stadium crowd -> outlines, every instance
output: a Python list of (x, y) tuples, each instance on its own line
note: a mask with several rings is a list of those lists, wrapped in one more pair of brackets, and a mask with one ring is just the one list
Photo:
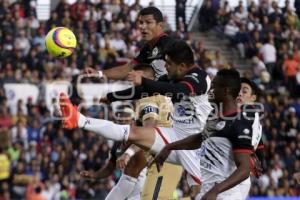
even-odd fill
[[(0, 126), (1, 142), (0, 153), (0, 180), (1, 186), (0, 199), (17, 199), (21, 198), (34, 199), (104, 199), (121, 174), (118, 170), (106, 180), (90, 181), (82, 180), (78, 173), (83, 170), (97, 170), (105, 164), (111, 146), (106, 140), (91, 133), (85, 133), (81, 130), (70, 132), (63, 130), (59, 122), (54, 120), (45, 104), (45, 99), (39, 99), (38, 104), (33, 104), (30, 99), (26, 102), (19, 101), (14, 111), (9, 109), (3, 85), (7, 83), (31, 83), (39, 85), (55, 80), (70, 80), (86, 68), (107, 69), (134, 57), (141, 46), (141, 39), (135, 21), (138, 12), (141, 8), (138, 1), (132, 5), (120, 4), (119, 0), (103, 1), (78, 1), (71, 5), (62, 0), (51, 13), (50, 19), (44, 23), (36, 18), (36, 1), (22, 1), (0, 0)], [(228, 9), (226, 2), (219, 10), (214, 12), (219, 26), (224, 27), (225, 34), (240, 51), (242, 57), (258, 56), (256, 60), (271, 74), (271, 83), (263, 85), (272, 91), (261, 96), (259, 101), (265, 105), (265, 115), (263, 119), (265, 147), (266, 151), (265, 174), (258, 180), (253, 180), (252, 195), (263, 195), (272, 196), (276, 195), (291, 196), (299, 195), (300, 190), (291, 178), (293, 173), (300, 170), (300, 99), (297, 93), (296, 73), (299, 69), (300, 55), (298, 50), (299, 36), (299, 18), (288, 8), (280, 8), (274, 3), (261, 6), (253, 4), (247, 9), (241, 5), (235, 10)], [(79, 41), (76, 51), (69, 59), (54, 59), (45, 51), (44, 36), (52, 27), (65, 26), (73, 30)], [(195, 40), (193, 33), (185, 33), (185, 24), (180, 24), (175, 32), (172, 32), (166, 18), (166, 32), (178, 38), (185, 39), (194, 49), (199, 66), (205, 66), (210, 59), (205, 48), (205, 42)], [(94, 106), (85, 110), (88, 115), (101, 118), (105, 116), (111, 120), (113, 115), (111, 110), (105, 115), (103, 108)], [(212, 62), (217, 68), (230, 67), (217, 51)], [(184, 180), (179, 184), (178, 196), (190, 194), (187, 184)], [(269, 55), (269, 47), (274, 49), (275, 55)], [(280, 86), (287, 86), (287, 90), (276, 90)], [(228, 35), (227, 29), (234, 31), (234, 35)], [(254, 78), (259, 81), (261, 70)], [(269, 43), (263, 43), (266, 38)]]
[[(299, 189), (292, 178), (293, 173), (299, 171), (300, 133), (300, 124), (299, 120), (300, 114), (300, 53), (299, 49), (300, 41), (300, 2), (295, 0), (293, 6), (289, 0), (285, 0), (285, 6), (280, 8), (277, 1), (262, 1), (258, 4), (251, 0), (246, 8), (241, 0), (236, 8), (231, 8), (228, 1), (224, 1), (221, 5), (215, 6), (211, 0), (207, 0), (201, 9), (199, 18), (200, 20), (201, 31), (206, 31), (214, 29), (221, 38), (228, 40), (231, 48), (236, 48), (242, 59), (253, 59), (252, 70), (253, 72), (252, 79), (259, 84), (263, 92), (258, 102), (263, 103), (265, 108), (265, 114), (262, 121), (263, 125), (266, 159), (264, 165), (266, 170), (264, 175), (258, 180), (254, 180), (250, 194), (254, 196), (295, 196), (299, 195)], [(206, 13), (215, 13), (210, 15)]]

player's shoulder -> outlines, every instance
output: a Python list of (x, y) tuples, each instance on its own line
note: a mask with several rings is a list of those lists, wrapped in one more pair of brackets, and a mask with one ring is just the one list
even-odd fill
[(162, 34), (164, 35), (160, 36), (156, 44), (156, 46), (161, 48), (165, 50), (169, 47), (170, 43), (171, 45), (174, 40), (175, 39), (166, 34)]
[(186, 79), (190, 79), (196, 81), (198, 83), (202, 80), (204, 80), (209, 79), (208, 74), (203, 70), (199, 67), (195, 66), (196, 67), (191, 68), (189, 72), (183, 77)]
[(259, 117), (263, 116), (264, 112), (264, 106), (262, 104), (256, 103), (254, 104), (245, 104), (240, 107), (241, 115), (242, 113), (242, 119), (247, 120), (253, 121), (257, 116)]
[(233, 122), (232, 127), (234, 131), (235, 131), (237, 135), (245, 134), (247, 135), (251, 135), (252, 133), (252, 128), (253, 120), (251, 120), (246, 116), (244, 112), (240, 111)]

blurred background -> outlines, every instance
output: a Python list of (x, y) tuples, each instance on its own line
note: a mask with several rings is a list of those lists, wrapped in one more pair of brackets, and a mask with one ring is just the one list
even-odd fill
[[(266, 160), (263, 164), (265, 170), (264, 175), (257, 179), (253, 179), (250, 193), (251, 199), (283, 197), (287, 199), (297, 198), (300, 194), (300, 188), (292, 178), (293, 173), (300, 171), (300, 29), (300, 0), (273, 1), (269, 0), (244, 1), (204, 0), (149, 1), (127, 0), (52, 0), (0, 0), (0, 162), (0, 199), (104, 199), (122, 173), (117, 170), (109, 178), (93, 182), (80, 179), (79, 172), (83, 170), (97, 170), (105, 164), (112, 143), (90, 132), (86, 133), (81, 130), (67, 131), (63, 130), (59, 121), (55, 120), (55, 98), (60, 90), (67, 91), (84, 68), (91, 67), (100, 70), (111, 68), (125, 62), (137, 54), (142, 44), (140, 35), (135, 22), (139, 9), (152, 4), (162, 10), (165, 15), (165, 31), (173, 37), (186, 40), (194, 49), (197, 62), (212, 77), (222, 68), (236, 68), (242, 75), (251, 79), (258, 85), (262, 92), (258, 102), (264, 103), (265, 111), (262, 121)], [(54, 59), (45, 51), (44, 36), (52, 27), (65, 26), (74, 31), (79, 44), (73, 55), (66, 59)], [(82, 94), (85, 102), (83, 109), (84, 114), (94, 117), (113, 120), (114, 106), (98, 105), (99, 98), (105, 94), (89, 85), (94, 80), (84, 80), (83, 91), (95, 91), (91, 94)], [(176, 193), (177, 197), (187, 196), (190, 191), (183, 176)], [(115, 89), (122, 87), (123, 83), (109, 83), (116, 85)], [(99, 86), (108, 87), (99, 82)]]

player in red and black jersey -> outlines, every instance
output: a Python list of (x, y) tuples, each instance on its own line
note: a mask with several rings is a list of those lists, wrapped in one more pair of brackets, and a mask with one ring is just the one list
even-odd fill
[[(175, 150), (189, 150), (201, 148), (197, 153), (200, 157), (201, 174), (202, 182), (201, 191), (196, 199), (240, 199), (244, 199), (238, 187), (234, 187), (249, 177), (251, 169), (251, 154), (255, 151), (252, 142), (253, 128), (253, 121), (259, 120), (259, 116), (256, 115), (254, 120), (247, 119), (243, 112), (240, 112), (236, 100), (240, 91), (241, 80), (237, 71), (224, 69), (219, 71), (212, 82), (211, 93), (211, 101), (216, 105), (215, 110), (216, 116), (209, 119), (203, 132), (169, 144), (165, 146), (163, 150), (155, 158), (154, 162), (160, 167), (169, 155)], [(206, 132), (209, 132), (208, 139), (205, 138)], [(210, 126), (212, 122), (215, 126)]]
[(105, 76), (109, 79), (125, 79), (130, 71), (133, 69), (135, 64), (140, 63), (146, 63), (151, 65), (155, 73), (155, 78), (157, 79), (161, 76), (167, 73), (165, 66), (165, 51), (167, 44), (173, 40), (163, 31), (164, 29), (163, 15), (159, 9), (155, 7), (146, 7), (139, 12), (137, 21), (140, 32), (141, 32), (142, 38), (145, 43), (141, 49), (139, 55), (134, 59), (123, 65), (110, 69), (102, 71), (96, 71), (95, 69), (91, 68), (86, 69), (86, 73), (96, 76)]
[[(124, 151), (129, 145), (125, 145), (121, 142), (115, 142), (110, 152), (109, 160), (108, 161), (104, 167), (99, 170), (95, 172), (89, 171), (83, 171), (79, 174), (84, 178), (91, 179), (93, 180), (105, 178), (111, 175), (113, 171), (114, 171), (116, 167), (116, 163), (117, 159)], [(116, 123), (121, 125), (130, 124), (134, 124), (134, 111), (127, 107), (123, 107), (125, 108), (119, 108), (117, 113), (116, 111), (115, 115), (116, 117), (115, 121)]]

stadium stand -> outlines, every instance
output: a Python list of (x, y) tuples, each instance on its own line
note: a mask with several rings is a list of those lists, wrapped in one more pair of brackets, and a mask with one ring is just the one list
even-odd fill
[[(49, 21), (37, 21), (35, 4), (30, 4), (26, 1), (0, 0), (0, 139), (1, 143), (0, 152), (0, 199), (18, 199), (26, 197), (28, 199), (104, 199), (121, 175), (119, 170), (107, 179), (94, 182), (84, 181), (78, 176), (81, 170), (95, 170), (103, 166), (111, 146), (109, 142), (91, 133), (84, 134), (81, 130), (66, 134), (58, 121), (55, 121), (42, 97), (34, 104), (30, 98), (25, 102), (20, 99), (14, 109), (8, 108), (9, 96), (5, 93), (4, 85), (8, 83), (31, 83), (37, 85), (43, 92), (43, 85), (54, 80), (63, 80), (70, 81), (84, 69), (90, 66), (100, 70), (113, 67), (135, 56), (141, 45), (141, 38), (134, 21), (141, 6), (135, 3), (131, 6), (114, 1), (102, 1), (108, 3), (90, 3), (93, 1), (79, 1), (71, 5), (62, 0), (52, 12)], [(251, 196), (300, 196), (300, 189), (292, 178), (293, 173), (300, 170), (300, 79), (299, 75), (300, 55), (299, 49), (300, 39), (299, 1), (295, 0), (296, 12), (288, 6), (281, 8), (274, 2), (261, 1), (261, 5), (251, 4), (247, 8), (241, 5), (232, 10), (227, 4), (209, 6), (200, 13), (201, 31), (215, 29), (224, 37), (231, 42), (229, 48), (237, 48), (242, 58), (254, 60), (252, 67), (253, 74), (245, 74), (258, 83), (263, 92), (259, 100), (266, 107), (263, 120), (266, 160), (264, 164), (265, 174), (259, 179), (253, 179), (252, 183)], [(56, 26), (67, 26), (75, 32), (78, 40), (78, 48), (70, 58), (63, 60), (54, 59), (46, 53), (43, 39), (48, 30)], [(219, 51), (212, 51), (205, 48), (205, 41), (198, 40), (193, 33), (186, 33), (183, 28), (172, 33), (168, 28), (166, 32), (178, 38), (185, 39), (194, 48), (198, 64), (212, 76), (220, 69), (233, 67), (222, 56)], [(112, 109), (106, 112), (100, 107), (85, 110), (86, 114), (95, 117), (112, 119)], [(177, 196), (188, 196), (190, 191), (184, 178), (178, 186)], [(201, 14), (208, 17), (206, 13), (214, 14), (209, 19), (201, 18)], [(206, 0), (205, 5), (210, 4), (210, 0)]]

